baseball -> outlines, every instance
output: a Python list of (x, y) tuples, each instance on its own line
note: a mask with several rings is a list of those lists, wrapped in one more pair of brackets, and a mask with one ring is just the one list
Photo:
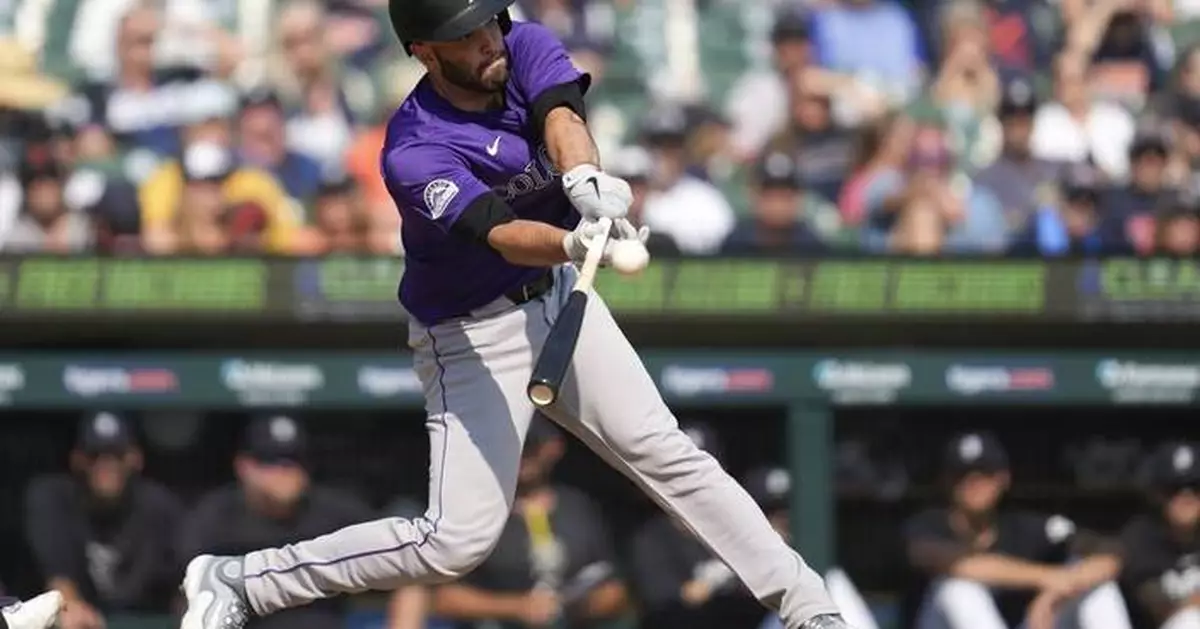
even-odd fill
[(611, 263), (614, 269), (621, 274), (630, 275), (639, 273), (648, 265), (650, 257), (646, 247), (640, 242), (636, 240), (621, 240), (614, 243), (611, 252)]

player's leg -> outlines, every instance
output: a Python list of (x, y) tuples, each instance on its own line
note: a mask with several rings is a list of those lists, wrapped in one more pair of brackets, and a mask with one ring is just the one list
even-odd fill
[(0, 629), (48, 629), (54, 625), (63, 606), (63, 598), (59, 592), (51, 590), (43, 593), (27, 601), (9, 600), (0, 600)]
[[(761, 602), (779, 611), (786, 627), (793, 629), (818, 616), (837, 613), (821, 579), (779, 536), (752, 498), (712, 457), (698, 448), (679, 428), (676, 420), (660, 396), (650, 375), (598, 296), (592, 294), (579, 337), (574, 360), (562, 388), (560, 402), (546, 413), (582, 440), (610, 464), (630, 478), (667, 511), (678, 517), (716, 556), (726, 563)], [(565, 288), (572, 284), (571, 269), (562, 269), (554, 298), (565, 299)]]
[[(251, 552), (243, 558), (200, 558), (190, 565), (183, 585), (190, 604), (183, 623), (183, 629), (231, 629), (226, 617), (236, 626), (245, 621), (246, 611), (261, 615), (342, 593), (387, 589), (410, 583), (438, 583), (460, 578), (485, 559), (499, 538), (512, 505), (521, 448), (534, 409), (523, 393), (530, 374), (532, 350), (526, 332), (526, 316), (522, 310), (509, 308), (506, 313), (467, 324), (443, 324), (428, 330), (414, 325), (409, 338), (426, 395), (431, 449), (430, 504), (424, 516), (416, 519), (389, 518), (355, 525), (321, 537), (279, 548)], [(204, 600), (216, 601), (206, 608)]]
[(977, 582), (961, 579), (940, 579), (930, 585), (914, 625), (915, 629), (1008, 629), (996, 605), (995, 600), (987, 587)]
[(1101, 584), (1073, 600), (1059, 613), (1057, 626), (1063, 629), (1132, 629), (1132, 623), (1124, 598), (1117, 583), (1110, 581)]

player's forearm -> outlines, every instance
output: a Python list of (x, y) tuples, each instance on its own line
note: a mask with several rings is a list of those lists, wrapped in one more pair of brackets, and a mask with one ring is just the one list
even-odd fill
[(586, 596), (575, 613), (581, 619), (605, 619), (614, 617), (625, 612), (628, 607), (628, 598), (625, 587), (619, 582), (611, 581), (596, 588)]
[(488, 233), (488, 243), (509, 262), (517, 265), (535, 267), (549, 267), (570, 261), (562, 243), (567, 232), (560, 228), (542, 222), (523, 220), (515, 220), (494, 227)]
[(995, 554), (978, 554), (965, 557), (951, 564), (947, 572), (948, 576), (965, 579), (996, 587), (1025, 588), (1037, 588), (1058, 570), (1053, 567)]
[(1084, 593), (1103, 583), (1116, 579), (1121, 570), (1122, 564), (1120, 556), (1109, 554), (1103, 554), (1089, 557), (1079, 562), (1069, 569), (1074, 582), (1073, 593), (1078, 594)]
[(478, 620), (520, 620), (524, 611), (525, 597), (521, 595), (499, 594), (460, 584), (451, 584), (439, 587), (433, 597), (432, 611), (434, 616), (455, 620), (467, 621)]
[(578, 166), (585, 164), (599, 165), (600, 160), (598, 150), (587, 126), (586, 121), (569, 107), (558, 107), (547, 114), (545, 126), (545, 139), (550, 158), (559, 171), (565, 173)]

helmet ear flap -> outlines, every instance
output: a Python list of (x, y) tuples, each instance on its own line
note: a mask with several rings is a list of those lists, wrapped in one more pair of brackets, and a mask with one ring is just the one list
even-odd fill
[(512, 30), (512, 20), (509, 12), (507, 9), (497, 14), (497, 20), (503, 34), (507, 35)]

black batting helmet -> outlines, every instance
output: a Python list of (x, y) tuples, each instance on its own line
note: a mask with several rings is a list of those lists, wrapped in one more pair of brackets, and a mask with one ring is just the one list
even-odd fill
[(417, 41), (452, 41), (467, 35), (497, 17), (503, 32), (507, 34), (511, 28), (511, 19), (507, 10), (516, 0), (389, 0), (389, 15), (393, 29), (407, 51), (411, 54), (410, 45)]

